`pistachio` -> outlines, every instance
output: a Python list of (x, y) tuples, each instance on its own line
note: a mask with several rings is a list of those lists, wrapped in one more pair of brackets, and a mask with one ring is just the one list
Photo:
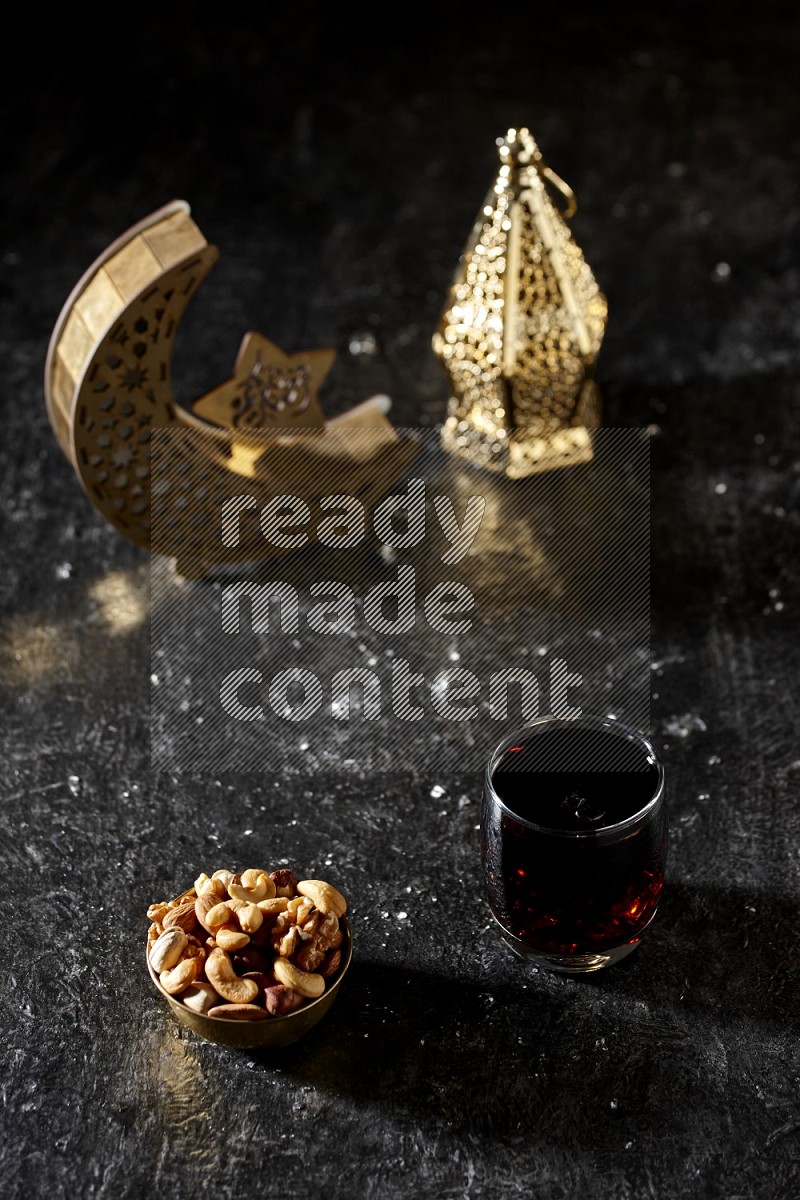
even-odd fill
[(149, 952), (149, 961), (154, 971), (159, 974), (163, 971), (173, 967), (180, 959), (188, 943), (187, 934), (181, 929), (177, 927), (163, 932), (155, 942)]

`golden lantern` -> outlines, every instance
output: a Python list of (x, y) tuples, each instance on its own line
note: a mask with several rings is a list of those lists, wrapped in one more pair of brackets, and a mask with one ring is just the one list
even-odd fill
[[(573, 191), (545, 164), (533, 138), (527, 129), (511, 130), (498, 143), (501, 166), (461, 257), (433, 345), (448, 374), (452, 391), (441, 443), (449, 451), (514, 478), (592, 459), (591, 432), (600, 422), (600, 394), (592, 374), (606, 325), (607, 303), (566, 222), (577, 210)], [(551, 200), (547, 185), (554, 187), (567, 202), (563, 213)]]

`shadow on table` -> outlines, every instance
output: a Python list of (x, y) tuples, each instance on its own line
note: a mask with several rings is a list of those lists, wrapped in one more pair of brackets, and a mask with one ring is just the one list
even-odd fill
[(525, 1122), (536, 1119), (536, 1137), (560, 1144), (579, 1144), (581, 1123), (591, 1124), (595, 1148), (624, 1149), (623, 1135), (661, 1137), (687, 1130), (697, 1107), (725, 1109), (727, 1078), (726, 1044), (733, 1023), (751, 1028), (754, 1039), (791, 1025), (793, 979), (787, 938), (797, 926), (797, 905), (779, 897), (732, 888), (703, 888), (674, 884), (648, 939), (634, 956), (608, 971), (574, 979), (532, 973), (521, 963), (518, 976), (509, 977), (507, 953), (498, 945), (498, 984), (479, 984), (409, 968), (354, 961), (341, 997), (327, 1020), (304, 1041), (276, 1056), (253, 1055), (254, 1065), (281, 1071), (299, 1084), (348, 1097), (350, 1103), (393, 1113), (395, 1117), (453, 1127), (483, 1137), (506, 1137), (524, 1130)]
[(667, 1008), (687, 1016), (703, 1016), (748, 1025), (756, 1029), (788, 1032), (796, 1018), (797, 960), (793, 951), (800, 915), (798, 897), (736, 886), (696, 885), (669, 881), (655, 923), (635, 955), (608, 972), (586, 977), (588, 985), (612, 995), (647, 1001), (657, 1011)]

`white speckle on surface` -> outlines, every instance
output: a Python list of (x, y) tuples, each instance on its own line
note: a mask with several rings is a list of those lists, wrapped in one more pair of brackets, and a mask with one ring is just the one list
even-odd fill
[(446, 788), (439, 784), (435, 784), (430, 791), (430, 797), (434, 799), (439, 799), (446, 795)]
[(707, 763), (711, 766), (718, 765), (721, 761), (720, 757), (715, 754), (708, 757)]
[(69, 579), (73, 571), (73, 567), (71, 563), (66, 561), (56, 566), (55, 571), (56, 578), (63, 580)]
[(727, 484), (723, 482), (718, 482), (715, 486), (714, 490), (716, 495), (724, 495), (727, 491)]
[(618, 1107), (618, 1100), (613, 1098), (610, 1102), (610, 1108), (615, 1111)]
[(397, 920), (406, 920), (408, 917), (408, 912), (402, 910), (397, 913)]
[(366, 356), (372, 356), (376, 354), (378, 349), (378, 344), (374, 334), (369, 331), (360, 331), (351, 335), (348, 344), (349, 353), (355, 357)]
[(79, 795), (81, 780), (79, 776), (72, 774), (67, 777), (68, 788), (73, 796)]
[(461, 656), (459, 652), (455, 649), (451, 649), (448, 653), (448, 660), (455, 662), (460, 661)]
[(158, 686), (160, 681), (159, 680), (159, 676), (155, 673), (150, 674), (150, 681), (152, 686)]
[(730, 278), (732, 273), (730, 265), (726, 262), (722, 261), (716, 264), (712, 270), (711, 277), (714, 282), (722, 282), (726, 281)]
[(243, 831), (243, 836), (247, 837), (248, 836), (252, 836), (253, 832), (253, 828), (248, 828)]
[(687, 713), (679, 716), (675, 714), (664, 723), (664, 731), (670, 735), (685, 739), (695, 732), (703, 732), (707, 731), (707, 725), (698, 714)]

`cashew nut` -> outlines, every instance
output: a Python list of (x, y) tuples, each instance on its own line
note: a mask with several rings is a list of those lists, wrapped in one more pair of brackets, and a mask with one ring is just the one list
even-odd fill
[(198, 978), (202, 971), (203, 963), (203, 957), (185, 957), (173, 968), (162, 971), (158, 977), (161, 985), (171, 996), (181, 992)]
[(273, 969), (275, 975), (279, 982), (293, 989), (308, 998), (316, 998), (322, 995), (325, 989), (325, 981), (321, 975), (300, 970), (286, 958), (278, 957), (275, 961)]
[(233, 914), (226, 903), (220, 902), (208, 910), (205, 916), (205, 925), (211, 932), (216, 933), (217, 928), (230, 922)]
[(245, 905), (236, 912), (236, 916), (242, 930), (247, 933), (255, 933), (261, 926), (264, 919), (264, 915), (255, 903)]
[(344, 896), (329, 883), (319, 880), (304, 880), (297, 883), (297, 892), (309, 898), (318, 910), (327, 915), (332, 913), (339, 918), (347, 912), (347, 902)]
[(250, 939), (248, 934), (240, 931), (233, 923), (221, 926), (215, 930), (214, 938), (217, 946), (226, 951), (236, 951), (242, 949), (249, 944)]
[(205, 964), (206, 975), (208, 980), (221, 997), (227, 1001), (237, 1004), (249, 1004), (258, 994), (258, 984), (252, 979), (239, 978), (235, 973), (229, 957), (221, 948), (215, 948), (210, 953)]
[(234, 873), (229, 870), (223, 869), (214, 872), (212, 876), (213, 880), (221, 882), (227, 891), (228, 884), (234, 877)]
[(275, 884), (265, 872), (253, 869), (248, 869), (239, 876), (234, 876), (228, 883), (228, 893), (233, 898), (240, 899), (250, 903), (255, 903), (275, 896)]

